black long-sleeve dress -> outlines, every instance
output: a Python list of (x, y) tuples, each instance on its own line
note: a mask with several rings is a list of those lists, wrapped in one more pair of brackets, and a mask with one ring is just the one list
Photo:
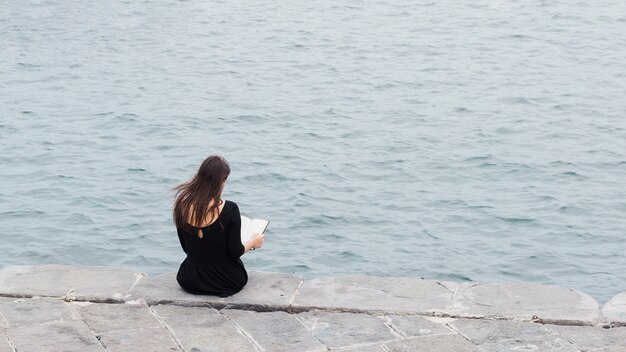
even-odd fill
[(179, 228), (177, 230), (181, 246), (187, 257), (181, 264), (177, 274), (177, 280), (180, 286), (186, 291), (193, 294), (199, 294), (216, 295), (222, 297), (229, 296), (238, 292), (245, 286), (248, 280), (248, 276), (243, 263), (240, 258), (245, 249), (241, 241), (241, 218), (237, 204), (226, 200), (224, 206), (217, 220), (210, 225), (202, 228), (203, 235), (201, 239), (197, 234), (198, 228), (193, 228), (197, 233), (190, 233)]

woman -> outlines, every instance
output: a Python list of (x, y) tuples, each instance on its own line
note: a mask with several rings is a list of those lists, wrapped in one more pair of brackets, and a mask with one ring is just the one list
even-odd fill
[(173, 212), (173, 216), (181, 246), (187, 256), (180, 266), (177, 276), (178, 283), (186, 291), (193, 294), (206, 294), (224, 297), (237, 293), (247, 284), (248, 276), (240, 256), (253, 249), (262, 247), (264, 239), (263, 234), (255, 234), (245, 244), (241, 244), (241, 218), (237, 204), (220, 198), (231, 169), (225, 159), (215, 154), (205, 159), (195, 176), (190, 180), (174, 188), (176, 195)]

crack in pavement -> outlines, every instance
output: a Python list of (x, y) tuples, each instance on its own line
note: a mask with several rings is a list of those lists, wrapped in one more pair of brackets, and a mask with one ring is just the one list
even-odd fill
[(181, 351), (185, 351), (181, 342), (170, 327), (169, 326), (150, 306), (147, 306), (147, 307), (149, 311), (159, 322), (166, 331), (170, 337)]
[(246, 331), (237, 323), (227, 315), (223, 313), (219, 310), (217, 310), (218, 314), (226, 319), (231, 322), (238, 332), (242, 334), (253, 346), (258, 352), (264, 352), (265, 350), (254, 338), (253, 336)]

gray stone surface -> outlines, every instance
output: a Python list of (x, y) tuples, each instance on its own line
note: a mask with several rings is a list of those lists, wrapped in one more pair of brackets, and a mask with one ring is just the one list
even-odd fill
[(454, 335), (446, 334), (444, 335), (438, 335), (413, 338), (406, 340), (385, 343), (384, 346), (391, 352), (482, 352), (479, 348), (459, 335)]
[(152, 307), (154, 311), (176, 337), (185, 351), (222, 352), (257, 352), (256, 348), (230, 320), (216, 310), (211, 308), (197, 307), (184, 307), (169, 305), (159, 305)]
[(288, 313), (282, 312), (267, 312), (263, 313), (239, 310), (234, 310), (226, 309), (221, 311), (232, 320), (240, 327), (254, 340), (261, 350), (272, 351), (327, 351), (326, 347), (316, 338), (300, 323)]
[(413, 337), (434, 335), (455, 333), (442, 322), (440, 323), (434, 322), (431, 320), (442, 320), (444, 321), (452, 319), (426, 318), (421, 316), (411, 315), (402, 316), (398, 315), (389, 315), (385, 317), (388, 324), (390, 325), (404, 337)]
[(382, 344), (377, 344), (373, 345), (359, 345), (340, 350), (340, 351), (345, 352), (387, 352), (388, 350), (384, 348), (383, 348)]
[(161, 328), (162, 326), (158, 319), (152, 314), (147, 306), (143, 305), (119, 304), (90, 304), (84, 305), (75, 303), (74, 305), (78, 306), (78, 310), (86, 323), (97, 335), (110, 331), (139, 329), (150, 328)]
[(143, 278), (131, 291), (131, 299), (143, 298), (151, 305), (165, 303), (171, 303), (184, 306), (204, 306), (218, 308), (229, 307), (246, 309), (251, 308), (258, 311), (269, 310), (287, 310), (288, 305), (296, 289), (303, 279), (299, 276), (281, 273), (259, 272), (249, 272), (249, 281), (242, 291), (230, 297), (222, 298), (215, 296), (190, 294), (181, 289), (176, 280), (176, 273), (168, 273), (153, 277)]
[(340, 276), (335, 277), (307, 280), (301, 286), (294, 300), (292, 307), (296, 310), (321, 307), (346, 311), (373, 311), (394, 313), (399, 312), (423, 313), (440, 312), (446, 312), (452, 300), (454, 290), (457, 284), (448, 282), (444, 283), (410, 278), (393, 278), (358, 276)]
[(145, 305), (119, 304), (94, 304), (74, 303), (86, 323), (109, 352), (122, 351), (181, 351), (176, 343), (162, 324), (151, 312), (149, 307)]
[(7, 333), (17, 352), (40, 351), (69, 352), (102, 352), (103, 348), (95, 337), (84, 323), (80, 321), (67, 321), (65, 322), (59, 322), (11, 327), (7, 328)]
[(603, 305), (602, 310), (603, 321), (613, 326), (626, 326), (626, 292), (617, 295)]
[(495, 343), (486, 343), (480, 346), (481, 349), (486, 352), (499, 352), (532, 351), (568, 352), (580, 352), (577, 348), (566, 340), (560, 339), (555, 340), (553, 344), (551, 344), (547, 341), (539, 337), (534, 337), (521, 341), (514, 339), (502, 341)]
[(10, 345), (4, 332), (5, 331), (0, 331), (0, 352), (13, 352), (13, 350)]
[(96, 267), (85, 267), (62, 265), (41, 265), (37, 266), (13, 266), (0, 269), (0, 295), (13, 295), (29, 297), (34, 296), (48, 296), (61, 297), (66, 295), (72, 290), (70, 295), (82, 300), (99, 301), (119, 301), (123, 299), (125, 294), (135, 281), (137, 276), (134, 272), (120, 268)]
[(470, 319), (462, 319), (448, 324), (472, 342), (487, 351), (538, 351), (579, 352), (576, 348), (565, 339), (551, 331), (541, 324), (515, 321)]
[(0, 327), (14, 326), (35, 324), (39, 324), (56, 321), (60, 322), (80, 319), (71, 309), (69, 304), (59, 299), (41, 298), (29, 299), (31, 298), (4, 298), (0, 300)]
[(106, 348), (108, 352), (131, 352), (138, 351), (161, 352), (173, 352), (182, 351), (170, 337), (163, 328), (148, 328), (144, 329), (122, 330), (111, 331), (101, 335), (100, 341)]
[(187, 293), (179, 286), (176, 280), (176, 273), (171, 272), (152, 277), (148, 276), (141, 279), (136, 286), (131, 289), (129, 299), (132, 300), (144, 299), (149, 305), (166, 304), (188, 305), (191, 306), (201, 306), (207, 302), (219, 301), (219, 297), (213, 296), (195, 295)]
[[(11, 267), (0, 270), (0, 352), (14, 352), (9, 339), (17, 351), (173, 351), (230, 351), (245, 352), (274, 351), (357, 351), (361, 352), (402, 351), (561, 351), (626, 352), (626, 328), (605, 329), (580, 326), (542, 325), (528, 321), (566, 325), (601, 323), (601, 310), (595, 300), (575, 290), (531, 284), (461, 284), (413, 279), (349, 276), (302, 281), (299, 276), (276, 273), (251, 272), (249, 282), (242, 292), (227, 298), (188, 294), (178, 287), (174, 272), (151, 278), (122, 269), (95, 267), (88, 268), (48, 265)], [(601, 308), (606, 320), (617, 326), (622, 324), (626, 297), (622, 293)], [(64, 297), (70, 289), (76, 290), (68, 297)]]
[(400, 336), (395, 335), (382, 319), (372, 315), (351, 313), (338, 313), (314, 311), (303, 313), (293, 315), (298, 320), (326, 346), (332, 350), (338, 348), (361, 344), (380, 342), (397, 339)]
[(582, 351), (607, 352), (622, 352), (626, 351), (626, 328), (619, 328), (605, 329), (597, 327), (579, 326), (565, 326), (547, 325), (546, 327), (560, 335), (563, 339), (567, 340)]
[(14, 301), (14, 299), (9, 299), (1, 297), (0, 298), (0, 329), (3, 329), (8, 327), (8, 323), (4, 317), (3, 314), (3, 305), (6, 310), (7, 305)]
[(525, 283), (479, 284), (461, 284), (457, 297), (453, 303), (450, 313), (456, 316), (467, 317), (514, 318), (529, 320), (536, 316), (547, 323), (590, 325), (597, 323), (599, 309), (599, 305), (592, 297), (573, 289)]

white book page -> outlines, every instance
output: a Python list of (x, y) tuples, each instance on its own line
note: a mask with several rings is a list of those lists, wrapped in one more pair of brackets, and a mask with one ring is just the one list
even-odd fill
[(241, 215), (241, 239), (242, 243), (247, 242), (254, 233), (263, 233), (267, 227), (269, 223), (269, 221), (261, 219), (251, 219), (245, 216)]

